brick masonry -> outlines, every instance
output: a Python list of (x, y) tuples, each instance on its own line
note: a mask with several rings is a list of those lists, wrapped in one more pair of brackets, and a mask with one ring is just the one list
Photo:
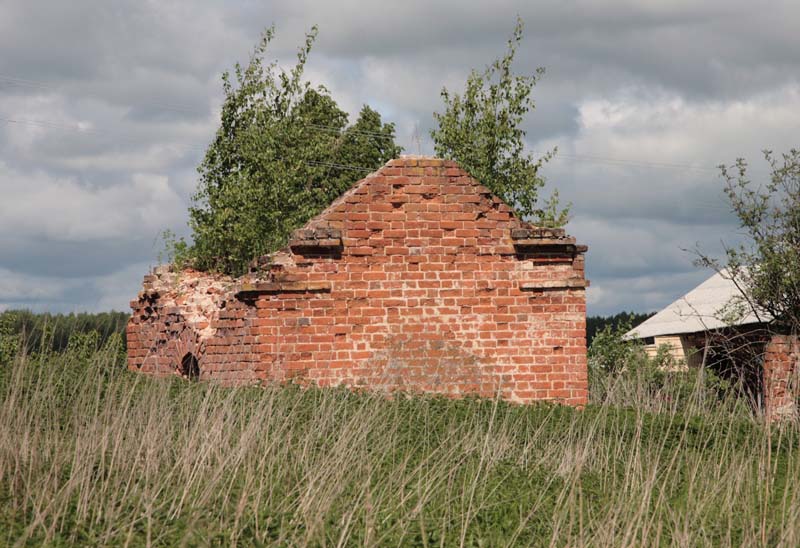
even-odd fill
[(796, 337), (790, 335), (778, 334), (771, 337), (764, 350), (764, 365), (763, 369), (764, 381), (764, 406), (767, 419), (776, 420), (795, 416), (797, 412), (796, 406), (797, 388), (797, 365), (800, 358), (800, 343)]
[(129, 369), (160, 375), (181, 374), (233, 384), (262, 381), (293, 382), (326, 386), (342, 385), (381, 391), (432, 392), (455, 396), (473, 394), (524, 403), (550, 399), (573, 405), (585, 405), (587, 397), (584, 254), (586, 250), (560, 229), (539, 229), (519, 220), (510, 207), (452, 162), (429, 158), (403, 157), (390, 162), (355, 185), (318, 216), (294, 234), (286, 249), (256, 260), (249, 275), (236, 279), (192, 271), (174, 272), (162, 267), (146, 277), (142, 293), (131, 303), (133, 314), (128, 326)]

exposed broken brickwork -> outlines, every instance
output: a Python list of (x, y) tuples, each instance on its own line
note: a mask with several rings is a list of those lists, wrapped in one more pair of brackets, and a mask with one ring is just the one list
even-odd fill
[(789, 335), (774, 335), (766, 346), (764, 354), (764, 396), (765, 412), (768, 419), (774, 420), (796, 415), (796, 410), (797, 385), (797, 365), (800, 358), (800, 344), (797, 338)]
[(326, 386), (343, 385), (388, 391), (433, 392), (453, 395), (476, 394), (524, 402), (548, 399), (581, 406), (587, 399), (584, 250), (562, 230), (534, 228), (518, 220), (510, 208), (451, 161), (401, 157), (355, 185), (327, 209), (294, 234), (286, 250), (255, 260), (251, 274), (237, 280), (194, 272), (172, 273), (162, 269), (147, 279), (138, 300), (132, 302), (133, 316), (128, 327), (129, 368), (157, 374), (180, 372), (183, 359), (190, 355), (196, 358), (201, 379), (218, 379), (225, 382), (288, 381)]

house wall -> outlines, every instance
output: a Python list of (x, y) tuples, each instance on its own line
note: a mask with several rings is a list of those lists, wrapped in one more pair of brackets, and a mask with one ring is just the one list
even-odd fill
[(657, 354), (660, 347), (665, 346), (668, 348), (669, 355), (673, 358), (674, 362), (673, 370), (684, 370), (691, 367), (699, 367), (702, 362), (702, 352), (698, 351), (695, 340), (689, 335), (669, 335), (654, 337), (653, 343), (645, 345), (645, 351), (650, 358), (654, 358)]
[(656, 357), (658, 350), (661, 346), (665, 346), (668, 348), (670, 356), (674, 359), (676, 365), (681, 365), (686, 363), (686, 357), (681, 337), (676, 335), (677, 336), (663, 336), (655, 337), (653, 344), (646, 345), (645, 349), (649, 357)]
[(559, 230), (535, 229), (517, 219), (510, 208), (452, 162), (432, 159), (404, 158), (394, 161), (358, 184), (294, 236), (287, 250), (262, 258), (249, 276), (239, 279), (213, 277), (197, 272), (170, 273), (163, 270), (149, 276), (138, 299), (132, 302), (133, 315), (128, 328), (129, 368), (155, 374), (174, 374), (189, 353), (197, 358), (201, 378), (233, 383), (261, 381), (293, 382), (326, 386), (343, 385), (382, 391), (434, 392), (455, 396), (473, 394), (525, 402), (547, 399), (580, 406), (587, 402), (584, 248)]

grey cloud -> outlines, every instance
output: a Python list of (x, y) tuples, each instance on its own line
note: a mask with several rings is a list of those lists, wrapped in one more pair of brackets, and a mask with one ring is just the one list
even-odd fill
[(0, 311), (11, 308), (26, 308), (36, 311), (46, 311), (67, 313), (84, 311), (95, 312), (114, 310), (125, 310), (135, 293), (120, 292), (120, 287), (131, 288), (138, 286), (149, 267), (149, 263), (135, 263), (107, 274), (63, 279), (16, 273), (0, 267)]
[(711, 275), (711, 271), (693, 270), (684, 272), (653, 273), (632, 278), (619, 279), (609, 278), (591, 278), (591, 285), (587, 293), (589, 314), (610, 315), (624, 310), (641, 311), (648, 312), (657, 310), (672, 302), (699, 284)]
[(800, 44), (792, 24), (800, 15), (800, 7), (788, 1), (773, 3), (767, 8), (744, 2), (717, 1), (711, 2), (661, 2), (641, 3), (619, 2), (570, 2), (550, 3), (510, 2), (465, 5), (461, 2), (409, 2), (386, 19), (382, 4), (297, 2), (286, 32), (295, 36), (316, 20), (323, 25), (319, 47), (345, 57), (374, 56), (395, 56), (441, 66), (448, 63), (462, 67), (464, 60), (487, 62), (500, 51), (518, 12), (527, 24), (525, 51), (520, 59), (529, 66), (568, 67), (570, 80), (592, 74), (595, 81), (608, 74), (608, 86), (618, 85), (620, 73), (629, 80), (708, 97), (719, 93), (735, 96), (797, 78)]
[(56, 280), (77, 279), (114, 273), (123, 265), (133, 262), (155, 262), (162, 245), (156, 233), (143, 237), (139, 237), (128, 240), (114, 239), (91, 242), (58, 242), (38, 237), (11, 238), (7, 237), (0, 238), (0, 267), (22, 276), (36, 276)]
[(4, 2), (0, 13), (0, 117), (47, 121), (47, 125), (0, 124), (0, 189), (0, 307), (25, 306), (62, 311), (122, 307), (136, 293), (143, 273), (157, 258), (156, 234), (167, 228), (186, 234), (186, 205), (196, 183), (195, 169), (217, 126), (221, 98), (220, 73), (238, 61), (245, 62), (262, 29), (274, 21), (278, 33), (270, 52), (288, 65), (309, 26), (318, 22), (321, 31), (306, 76), (329, 87), (339, 103), (354, 114), (364, 102), (379, 108), (385, 119), (397, 122), (399, 141), (411, 152), (418, 152), (411, 134), (421, 134), (421, 153), (433, 152), (427, 133), (443, 86), (460, 91), (471, 68), (481, 68), (502, 53), (518, 12), (527, 24), (517, 68), (525, 72), (545, 65), (547, 72), (534, 91), (535, 109), (525, 126), (531, 150), (544, 151), (558, 145), (561, 154), (542, 170), (550, 185), (575, 205), (569, 230), (589, 244), (590, 312), (654, 309), (671, 301), (707, 276), (691, 266), (691, 256), (681, 250), (699, 244), (717, 253), (720, 240), (735, 236), (735, 224), (720, 194), (721, 184), (714, 170), (669, 168), (647, 165), (661, 162), (707, 168), (743, 155), (753, 160), (764, 146), (780, 151), (795, 144), (800, 115), (800, 40), (795, 32), (800, 6), (787, 0), (770, 3), (767, 9), (742, 0), (627, 2), (471, 2), (410, 0), (399, 10), (378, 2), (300, 0), (257, 3), (94, 1), (42, 4), (19, 1)]

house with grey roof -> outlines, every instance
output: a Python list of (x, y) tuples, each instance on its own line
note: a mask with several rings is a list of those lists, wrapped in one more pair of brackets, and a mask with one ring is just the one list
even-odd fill
[(660, 347), (666, 345), (670, 353), (677, 362), (690, 366), (701, 365), (711, 335), (729, 334), (733, 328), (741, 328), (737, 331), (750, 331), (770, 321), (769, 316), (749, 305), (736, 281), (724, 270), (713, 275), (705, 281), (627, 333), (625, 338), (642, 340), (649, 354), (654, 355)]
[(625, 338), (642, 340), (650, 356), (655, 355), (664, 346), (681, 367), (711, 367), (726, 376), (741, 380), (754, 399), (754, 403), (770, 418), (797, 414), (796, 395), (800, 393), (798, 379), (798, 362), (800, 358), (800, 345), (796, 336), (773, 329), (771, 317), (750, 304), (736, 279), (723, 269), (627, 333)]

